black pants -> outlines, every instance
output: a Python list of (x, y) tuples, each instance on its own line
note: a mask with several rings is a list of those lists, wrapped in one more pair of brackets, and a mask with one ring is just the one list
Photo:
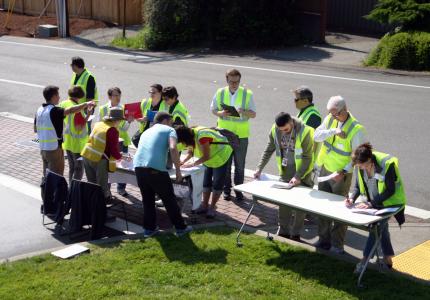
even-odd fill
[(186, 225), (182, 216), (174, 194), (173, 186), (170, 178), (168, 172), (163, 172), (150, 168), (136, 167), (135, 171), (139, 188), (141, 192), (144, 211), (144, 228), (150, 230), (156, 230), (156, 218), (155, 197), (155, 193), (159, 196), (163, 202), (170, 220), (176, 229), (185, 229)]

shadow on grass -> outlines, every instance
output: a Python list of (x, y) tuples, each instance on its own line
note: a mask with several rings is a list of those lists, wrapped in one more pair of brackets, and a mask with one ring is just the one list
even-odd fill
[[(275, 243), (270, 247), (279, 255), (266, 260), (266, 264), (272, 266), (285, 270), (290, 270), (305, 278), (314, 280), (328, 287), (338, 290), (342, 290), (353, 296), (363, 299), (423, 299), (429, 296), (430, 290), (430, 286), (428, 286), (399, 277), (392, 274), (384, 274), (368, 269), (363, 278), (364, 289), (356, 286), (358, 277), (352, 273), (355, 265), (316, 253), (311, 253), (303, 249), (288, 247), (281, 249), (279, 244)], [(412, 289), (415, 292), (411, 293)]]

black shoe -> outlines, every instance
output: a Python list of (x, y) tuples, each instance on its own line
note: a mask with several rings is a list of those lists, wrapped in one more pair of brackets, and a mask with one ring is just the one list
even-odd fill
[(231, 201), (232, 200), (232, 196), (229, 194), (224, 194), (223, 197), (223, 199), (227, 201)]
[(238, 194), (240, 195), (236, 195), (235, 200), (236, 202), (240, 202), (244, 201), (245, 198), (244, 197), (242, 194)]
[(129, 196), (128, 192), (125, 190), (118, 190), (118, 192), (117, 190), (118, 194), (124, 197), (125, 197)]
[(326, 250), (330, 250), (331, 246), (331, 244), (330, 243), (320, 242), (322, 241), (317, 241), (317, 242), (313, 244), (313, 246)]

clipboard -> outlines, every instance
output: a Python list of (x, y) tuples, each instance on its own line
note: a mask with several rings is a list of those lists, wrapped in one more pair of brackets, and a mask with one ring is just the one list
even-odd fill
[(139, 119), (143, 117), (142, 114), (140, 106), (140, 102), (136, 102), (134, 103), (130, 103), (124, 104), (124, 115), (127, 120), (131, 115), (134, 119)]
[(221, 103), (221, 106), (222, 108), (230, 113), (230, 116), (235, 117), (240, 117), (240, 115), (234, 106), (227, 105), (223, 103)]

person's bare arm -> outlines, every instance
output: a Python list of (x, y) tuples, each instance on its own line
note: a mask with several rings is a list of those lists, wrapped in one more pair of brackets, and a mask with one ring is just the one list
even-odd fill
[(181, 182), (182, 180), (182, 176), (180, 168), (180, 164), (179, 153), (177, 149), (177, 142), (176, 138), (172, 137), (170, 137), (169, 140), (169, 149), (172, 161), (175, 167), (176, 173), (176, 182)]
[(78, 112), (86, 108), (91, 109), (95, 106), (95, 102), (93, 101), (89, 101), (91, 102), (87, 102), (77, 105), (64, 109), (64, 114), (65, 116), (71, 114)]

